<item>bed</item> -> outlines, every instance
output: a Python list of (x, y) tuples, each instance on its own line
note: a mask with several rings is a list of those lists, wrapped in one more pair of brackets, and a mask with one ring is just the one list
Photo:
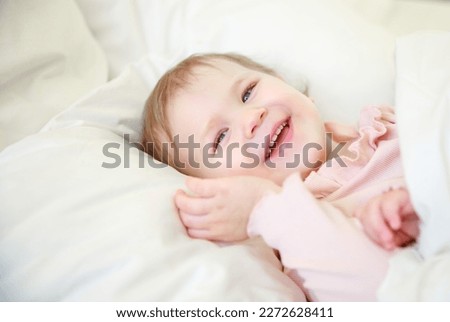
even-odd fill
[[(416, 206), (427, 224), (417, 246), (399, 251), (392, 259), (388, 275), (378, 293), (379, 300), (450, 300), (450, 241), (447, 232), (450, 227), (450, 194), (449, 131), (442, 120), (449, 120), (450, 100), (450, 4), (444, 1), (254, 0), (207, 1), (203, 0), (95, 0), (3, 0), (0, 4), (0, 301), (304, 301), (305, 297), (286, 275), (273, 252), (259, 238), (236, 244), (218, 244), (188, 238), (171, 201), (174, 191), (183, 186), (184, 176), (169, 167), (153, 166), (152, 160), (132, 144), (139, 141), (143, 104), (160, 75), (177, 61), (194, 52), (239, 52), (279, 70), (285, 79), (300, 89), (307, 87), (325, 118), (355, 123), (361, 106), (384, 103), (395, 105), (398, 110), (407, 181)], [(422, 29), (434, 29), (438, 31), (409, 34)], [(431, 194), (429, 187), (436, 187), (437, 194)]]

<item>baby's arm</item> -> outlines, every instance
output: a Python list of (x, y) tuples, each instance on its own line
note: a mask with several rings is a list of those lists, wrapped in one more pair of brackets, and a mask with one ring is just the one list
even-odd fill
[(186, 227), (190, 237), (219, 241), (239, 241), (248, 238), (247, 231), (247, 226), (250, 214), (258, 201), (267, 193), (280, 191), (282, 189), (270, 180), (252, 176), (236, 176), (234, 177), (229, 177), (209, 179), (202, 179), (190, 177), (185, 181), (188, 188), (193, 194), (189, 194), (182, 190), (177, 191), (174, 198), (175, 204), (178, 209), (181, 220)]
[(389, 250), (406, 245), (416, 240), (419, 234), (419, 219), (411, 203), (408, 191), (404, 189), (398, 189), (389, 191), (379, 196), (373, 198), (367, 203), (356, 210), (355, 214), (360, 220), (367, 235), (378, 244), (384, 248)]
[(337, 301), (360, 301), (375, 300), (375, 293), (385, 275), (389, 253), (373, 243), (360, 228), (357, 219), (346, 215), (340, 209), (325, 201), (317, 200), (307, 188), (298, 175), (291, 175), (284, 183), (281, 193), (268, 195), (257, 204), (250, 217), (248, 232), (250, 236), (261, 236), (269, 246), (279, 251), (283, 265), (289, 274), (305, 292), (310, 300)]

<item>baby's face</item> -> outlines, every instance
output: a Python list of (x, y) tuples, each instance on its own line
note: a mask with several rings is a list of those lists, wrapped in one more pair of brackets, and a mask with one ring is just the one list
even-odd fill
[(179, 149), (173, 156), (177, 167), (184, 168), (184, 172), (197, 177), (218, 177), (236, 175), (252, 175), (267, 178), (279, 184), (290, 174), (294, 172), (300, 173), (303, 178), (325, 160), (325, 132), (323, 122), (313, 102), (306, 96), (277, 77), (245, 68), (237, 64), (222, 60), (212, 61), (215, 67), (202, 66), (197, 68), (189, 86), (179, 91), (169, 107), (168, 114), (175, 144)]

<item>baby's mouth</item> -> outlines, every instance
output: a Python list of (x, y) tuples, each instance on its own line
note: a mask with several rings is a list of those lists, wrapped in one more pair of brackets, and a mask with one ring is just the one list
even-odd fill
[(288, 118), (279, 124), (275, 130), (270, 138), (270, 140), (267, 145), (266, 143), (265, 154), (265, 158), (266, 160), (270, 159), (271, 156), (275, 155), (275, 153), (279, 148), (282, 143), (285, 139), (290, 128), (290, 119)]

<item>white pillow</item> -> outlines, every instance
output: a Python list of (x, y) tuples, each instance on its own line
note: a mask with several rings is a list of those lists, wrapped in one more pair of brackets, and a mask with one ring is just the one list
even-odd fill
[(105, 82), (107, 78), (107, 68), (106, 61), (101, 50), (91, 35), (76, 4), (72, 1), (46, 0), (25, 1), (5, 0), (1, 2), (0, 17), (0, 151), (6, 146), (28, 135), (36, 132), (52, 117), (87, 92)]
[(94, 34), (107, 53), (113, 76), (135, 58), (150, 52), (177, 60), (196, 52), (236, 52), (246, 54), (277, 69), (291, 83), (302, 89), (305, 77), (309, 87), (309, 93), (315, 100), (325, 119), (353, 123), (358, 119), (360, 108), (370, 104), (393, 104), (394, 74), (393, 61), (394, 37), (381, 26), (373, 24), (353, 10), (352, 5), (338, 0), (236, 0), (220, 1), (198, 0), (156, 0), (152, 1), (140, 0), (125, 2), (118, 0), (77, 0)]
[[(303, 293), (281, 270), (281, 266), (271, 250), (256, 239), (240, 245), (222, 246), (205, 241), (189, 239), (174, 209), (172, 199), (174, 191), (183, 185), (183, 176), (171, 168), (154, 169), (148, 166), (148, 157), (123, 140), (123, 134), (130, 134), (130, 142), (138, 140), (144, 102), (156, 80), (169, 64), (163, 60), (154, 57), (131, 66), (117, 79), (103, 86), (52, 120), (43, 131), (6, 148), (0, 156), (0, 200), (2, 200), (0, 222), (0, 299), (9, 301), (28, 300), (161, 301), (305, 301)], [(120, 166), (108, 168), (115, 160), (111, 154), (121, 158)], [(146, 166), (141, 168), (138, 163), (144, 161)]]
[[(152, 48), (153, 44), (146, 44), (144, 33), (152, 31), (144, 29), (145, 21), (139, 19), (139, 12), (138, 1), (108, 0), (76, 0), (77, 3), (84, 16), (86, 22), (99, 44), (104, 50), (109, 66), (109, 78), (111, 79), (116, 77), (125, 69), (127, 65), (140, 59), (149, 52), (153, 52)], [(160, 1), (151, 1), (143, 0), (148, 3), (150, 13), (154, 14), (155, 8)], [(166, 34), (160, 26), (157, 30), (163, 38)], [(161, 1), (165, 3), (168, 1)]]

